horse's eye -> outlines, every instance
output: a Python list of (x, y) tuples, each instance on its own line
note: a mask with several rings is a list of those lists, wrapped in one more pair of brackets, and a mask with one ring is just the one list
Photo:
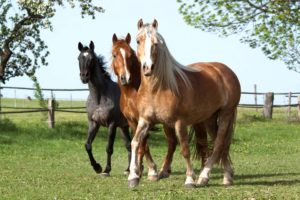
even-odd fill
[(139, 40), (135, 41), (138, 43), (136, 44), (140, 44), (140, 41)]
[(116, 54), (113, 54), (113, 58), (115, 59), (116, 58)]

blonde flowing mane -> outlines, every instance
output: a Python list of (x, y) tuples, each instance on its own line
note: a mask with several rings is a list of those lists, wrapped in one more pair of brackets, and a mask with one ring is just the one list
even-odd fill
[(181, 64), (173, 57), (168, 48), (164, 39), (161, 34), (154, 30), (150, 24), (145, 24), (141, 30), (139, 31), (138, 36), (147, 32), (152, 32), (151, 33), (157, 42), (157, 47), (156, 45), (157, 53), (156, 62), (153, 71), (153, 75), (151, 76), (152, 82), (152, 87), (156, 90), (162, 88), (167, 88), (171, 90), (175, 95), (180, 95), (178, 84), (178, 79), (182, 80), (187, 88), (191, 88), (192, 86), (189, 79), (184, 71), (195, 72), (199, 72), (199, 70)]

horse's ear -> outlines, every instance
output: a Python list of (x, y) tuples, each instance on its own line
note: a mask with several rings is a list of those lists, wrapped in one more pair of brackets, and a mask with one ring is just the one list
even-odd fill
[(79, 51), (82, 51), (83, 47), (82, 43), (80, 42), (79, 41), (78, 46)]
[(143, 20), (141, 18), (138, 22), (137, 27), (138, 25), (138, 31), (143, 25)]
[(114, 33), (112, 38), (113, 44), (118, 41), (118, 39), (115, 33)]
[(126, 44), (130, 44), (131, 40), (131, 36), (130, 33), (128, 33), (125, 39), (125, 41), (128, 43)]
[(158, 25), (158, 23), (156, 19), (155, 18), (152, 24), (153, 28), (156, 29), (157, 29)]
[(89, 45), (89, 47), (93, 52), (95, 47), (93, 41), (91, 41)]

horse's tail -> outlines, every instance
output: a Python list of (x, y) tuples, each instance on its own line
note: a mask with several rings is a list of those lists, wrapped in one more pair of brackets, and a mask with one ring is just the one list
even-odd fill
[(201, 156), (200, 155), (199, 148), (197, 146), (197, 141), (195, 135), (195, 128), (194, 130), (193, 126), (191, 126), (188, 133), (189, 137), (189, 143), (191, 148), (190, 149), (192, 153), (192, 158), (196, 160), (199, 160)]
[(192, 147), (192, 151), (193, 159), (197, 159), (198, 160), (202, 159), (202, 165), (204, 165), (209, 154), (208, 140), (207, 135), (206, 128), (205, 130), (204, 124), (196, 124), (198, 125), (193, 125), (190, 129), (189, 134), (190, 140), (193, 145), (191, 145)]

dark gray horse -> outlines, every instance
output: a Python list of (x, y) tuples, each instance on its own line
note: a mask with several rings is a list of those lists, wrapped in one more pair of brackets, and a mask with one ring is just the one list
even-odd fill
[(84, 47), (79, 41), (78, 48), (80, 52), (78, 59), (79, 60), (80, 76), (82, 83), (88, 84), (89, 90), (89, 95), (87, 101), (86, 107), (88, 115), (89, 127), (87, 140), (85, 146), (87, 152), (92, 166), (97, 173), (102, 173), (102, 166), (96, 162), (92, 153), (92, 143), (101, 125), (102, 126), (108, 127), (108, 143), (106, 148), (107, 156), (107, 166), (102, 174), (109, 175), (111, 168), (111, 157), (113, 153), (113, 146), (116, 134), (116, 128), (119, 127), (121, 131), (128, 153), (128, 167), (125, 172), (129, 172), (129, 165), (131, 153), (131, 150), (129, 130), (127, 122), (120, 110), (119, 104), (120, 94), (120, 90), (117, 83), (113, 82), (104, 67), (105, 63), (102, 56), (97, 57), (94, 51), (94, 44), (91, 40), (89, 47)]

